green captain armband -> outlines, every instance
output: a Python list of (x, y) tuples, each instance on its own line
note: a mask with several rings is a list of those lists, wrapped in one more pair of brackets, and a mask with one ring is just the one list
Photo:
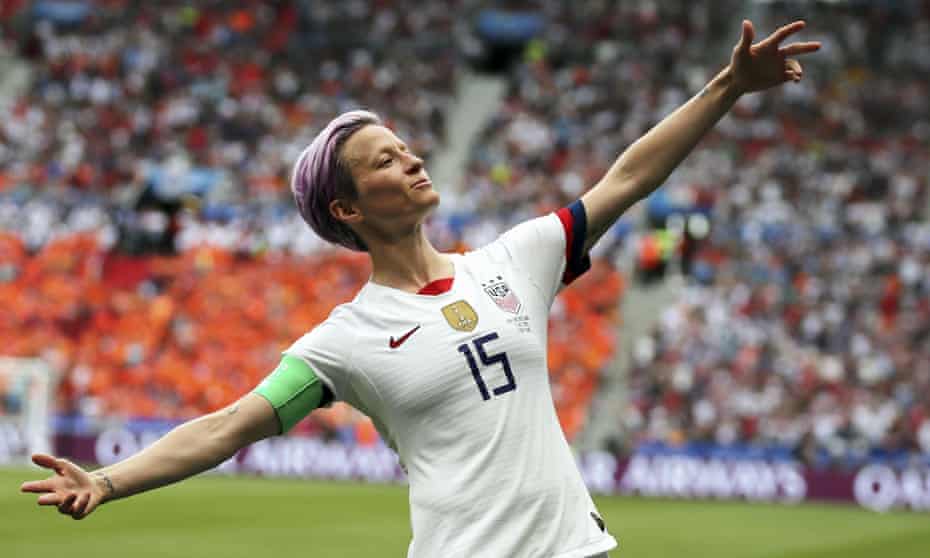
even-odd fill
[(276, 369), (257, 386), (254, 391), (269, 401), (275, 410), (281, 426), (281, 434), (285, 433), (312, 411), (331, 402), (332, 398), (330, 391), (317, 376), (306, 362), (296, 357), (285, 355)]

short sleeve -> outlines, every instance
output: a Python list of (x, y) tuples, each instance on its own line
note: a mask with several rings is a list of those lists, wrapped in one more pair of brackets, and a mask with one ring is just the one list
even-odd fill
[(527, 273), (529, 277), (543, 292), (550, 304), (563, 285), (569, 284), (590, 268), (590, 256), (584, 252), (584, 243), (587, 232), (587, 223), (585, 209), (580, 200), (554, 213), (527, 221), (506, 232), (496, 241), (489, 246), (488, 250), (503, 249), (515, 266)]
[(355, 394), (349, 350), (352, 344), (347, 342), (353, 335), (331, 318), (322, 323), (296, 341), (293, 345), (284, 351), (284, 355), (295, 357), (305, 362), (332, 393), (335, 400), (357, 405), (357, 399)]

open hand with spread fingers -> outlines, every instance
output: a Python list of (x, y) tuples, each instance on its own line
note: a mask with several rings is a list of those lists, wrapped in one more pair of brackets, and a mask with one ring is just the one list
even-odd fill
[(742, 26), (742, 35), (732, 54), (730, 68), (736, 89), (741, 93), (760, 91), (790, 81), (799, 82), (803, 75), (802, 65), (795, 59), (790, 57), (811, 53), (819, 50), (821, 44), (815, 41), (793, 43), (781, 46), (785, 40), (805, 27), (805, 21), (796, 21), (782, 27), (758, 43), (753, 44), (754, 28), (750, 21), (744, 20)]
[(43, 454), (36, 454), (31, 457), (35, 464), (53, 470), (55, 474), (46, 480), (26, 482), (22, 484), (21, 491), (40, 494), (36, 503), (45, 506), (57, 506), (60, 513), (68, 515), (77, 520), (82, 519), (91, 513), (105, 498), (108, 492), (106, 485), (105, 475), (99, 479), (67, 460)]

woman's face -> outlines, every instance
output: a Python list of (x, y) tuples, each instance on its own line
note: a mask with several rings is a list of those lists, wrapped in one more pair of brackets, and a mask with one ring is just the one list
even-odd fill
[(348, 210), (337, 216), (352, 226), (365, 237), (374, 234), (387, 238), (405, 235), (414, 227), (418, 226), (428, 214), (439, 202), (439, 195), (433, 188), (422, 162), (390, 129), (377, 125), (368, 125), (353, 134), (342, 147), (341, 157), (347, 166), (354, 181), (358, 194), (357, 200), (333, 202)]

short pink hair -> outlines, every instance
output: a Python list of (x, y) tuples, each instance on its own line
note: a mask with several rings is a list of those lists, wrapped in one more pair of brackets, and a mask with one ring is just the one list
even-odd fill
[(303, 151), (295, 163), (291, 183), (291, 188), (300, 214), (306, 223), (323, 239), (357, 251), (367, 251), (367, 247), (360, 237), (347, 225), (333, 217), (329, 208), (332, 201), (340, 198), (356, 199), (358, 193), (348, 168), (341, 158), (341, 150), (345, 143), (355, 132), (368, 125), (382, 125), (381, 119), (374, 113), (362, 110), (344, 112), (332, 120), (312, 141)]

